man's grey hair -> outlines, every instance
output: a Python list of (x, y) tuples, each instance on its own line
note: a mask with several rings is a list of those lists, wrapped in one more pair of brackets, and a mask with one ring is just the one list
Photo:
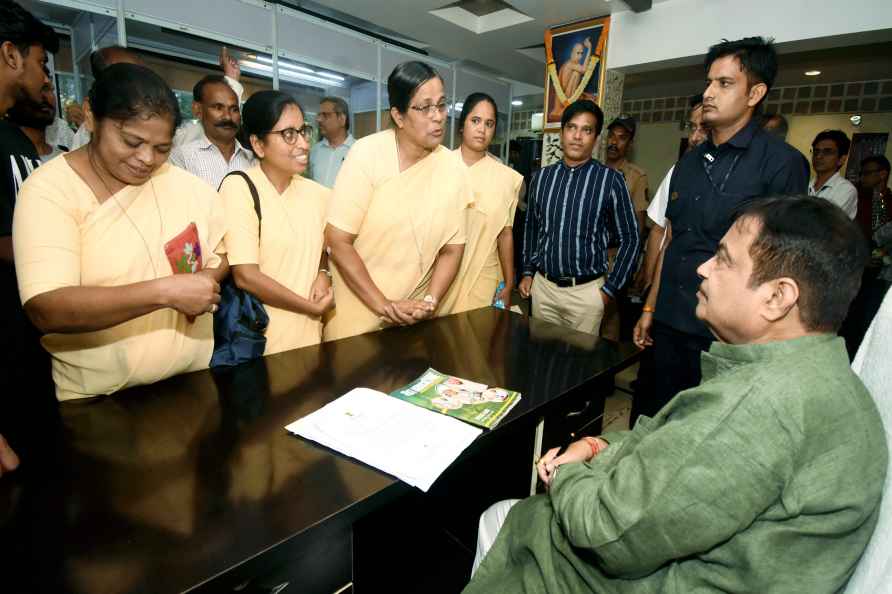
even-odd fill
[(336, 113), (345, 115), (346, 131), (349, 132), (350, 128), (350, 120), (349, 107), (347, 103), (343, 98), (335, 96), (327, 96), (320, 100), (320, 103), (330, 103), (334, 105), (334, 109)]

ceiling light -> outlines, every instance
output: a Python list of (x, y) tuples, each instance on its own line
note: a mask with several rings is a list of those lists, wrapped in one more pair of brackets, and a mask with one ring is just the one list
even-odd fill
[[(297, 70), (291, 65), (287, 65), (279, 62), (279, 77), (284, 80), (307, 85), (317, 86), (322, 85), (322, 88), (333, 86), (345, 87), (345, 84), (328, 78), (305, 74)], [(267, 74), (272, 74), (272, 66), (255, 61), (247, 60), (240, 60), (240, 66)]]
[(520, 100), (512, 100), (511, 104), (514, 106), (522, 106), (523, 104), (524, 103)]
[[(279, 59), (278, 62), (279, 66), (288, 68), (309, 74), (314, 74), (314, 71), (312, 69)], [(257, 55), (252, 58), (257, 61), (262, 62), (269, 65), (273, 64), (273, 60), (264, 56)]]
[(821, 74), (821, 70), (810, 70), (803, 73), (807, 76), (817, 76)]
[(332, 79), (338, 81), (343, 81), (346, 79), (342, 76), (330, 73), (323, 71), (315, 71), (316, 75)]

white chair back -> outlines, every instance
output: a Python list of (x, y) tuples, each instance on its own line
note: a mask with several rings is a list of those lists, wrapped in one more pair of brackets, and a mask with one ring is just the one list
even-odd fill
[(890, 466), (887, 471), (880, 508), (878, 523), (868, 545), (857, 566), (845, 590), (845, 594), (892, 594), (892, 289), (886, 295), (860, 346), (852, 366), (871, 394), (879, 411), (885, 430), (890, 456)]

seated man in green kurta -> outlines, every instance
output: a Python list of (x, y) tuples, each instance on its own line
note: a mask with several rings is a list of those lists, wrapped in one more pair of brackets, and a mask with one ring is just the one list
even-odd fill
[(715, 256), (701, 266), (697, 311), (718, 339), (703, 357), (703, 380), (698, 387), (681, 392), (653, 418), (641, 417), (633, 430), (573, 442), (562, 456), (551, 449), (538, 465), (549, 492), (520, 501), (504, 514), (511, 501), (494, 505), (482, 516), (477, 568), (464, 593), (524, 592), (529, 593), (771, 592), (820, 594), (840, 591), (849, 578), (874, 529), (888, 459), (883, 427), (872, 398), (850, 368), (844, 343), (835, 335), (859, 286), (868, 251), (864, 239), (843, 211), (828, 202), (805, 197), (763, 199), (746, 207), (723, 239)]

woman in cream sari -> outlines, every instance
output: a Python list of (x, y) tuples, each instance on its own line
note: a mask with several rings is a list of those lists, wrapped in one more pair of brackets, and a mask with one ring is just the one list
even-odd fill
[(473, 199), (465, 168), (448, 149), (442, 147), (447, 107), (442, 80), (430, 66), (420, 62), (408, 62), (397, 66), (388, 78), (390, 112), (395, 128), (359, 139), (351, 148), (335, 183), (327, 220), (326, 237), (332, 263), (335, 309), (324, 329), (325, 341), (374, 331), (388, 324), (409, 325), (433, 316), (458, 270), (465, 243), (464, 210)]
[(57, 399), (64, 400), (108, 394), (129, 386), (154, 382), (175, 374), (208, 367), (213, 345), (213, 314), (219, 301), (219, 281), (228, 271), (221, 244), (224, 231), (223, 213), (217, 194), (198, 177), (166, 163), (180, 115), (177, 100), (163, 80), (146, 67), (130, 64), (115, 64), (102, 73), (91, 88), (86, 117), (93, 138), (88, 145), (49, 162), (29, 177), (19, 193), (14, 216), (13, 239), (19, 290), (26, 312), (43, 335), (42, 344), (52, 356)]
[[(514, 283), (514, 253), (512, 229), (516, 206), (523, 182), (523, 177), (487, 152), (496, 130), (497, 107), (492, 97), (483, 93), (473, 93), (464, 102), (458, 128), (462, 135), (462, 144), (455, 152), (468, 169), (474, 194), (474, 202), (466, 212), (467, 243), (459, 272), (444, 301), (441, 310), (442, 315), (488, 306), (498, 299), (508, 307)], [(497, 288), (501, 281), (505, 282), (504, 288), (496, 295)]]

